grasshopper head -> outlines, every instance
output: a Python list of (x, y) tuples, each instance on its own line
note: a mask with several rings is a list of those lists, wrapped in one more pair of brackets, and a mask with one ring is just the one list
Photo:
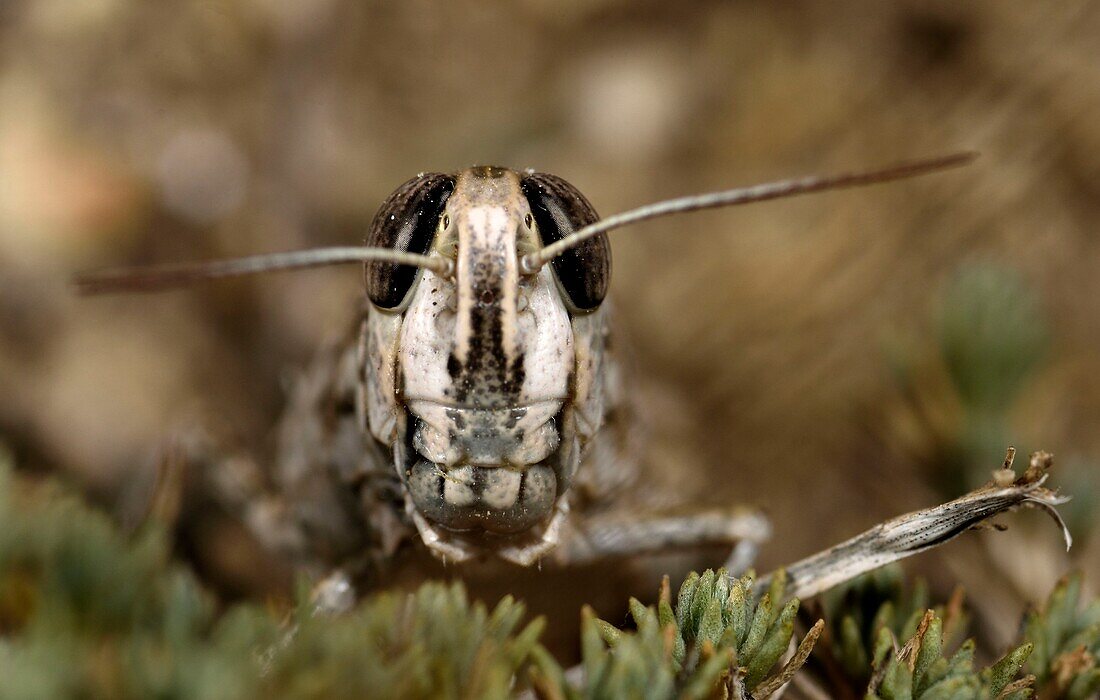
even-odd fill
[(368, 324), (368, 358), (380, 378), (392, 377), (392, 391), (367, 392), (368, 420), (374, 436), (394, 446), (395, 464), (415, 512), (441, 529), (494, 536), (530, 534), (550, 518), (571, 484), (589, 428), (601, 419), (586, 405), (584, 429), (578, 430), (576, 416), (578, 383), (589, 396), (596, 381), (593, 353), (602, 354), (603, 333), (575, 332), (575, 319), (590, 325), (606, 293), (611, 257), (605, 236), (561, 259), (564, 266), (545, 266), (529, 274), (521, 271), (521, 258), (597, 219), (591, 204), (560, 178), (493, 167), (476, 167), (453, 176), (425, 174), (400, 187), (376, 216), (368, 246), (392, 246), (449, 260), (451, 275), (385, 263), (367, 263), (367, 290), (373, 304)]

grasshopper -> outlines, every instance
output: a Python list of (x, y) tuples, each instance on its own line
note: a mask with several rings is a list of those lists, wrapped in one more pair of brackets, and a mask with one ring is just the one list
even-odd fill
[(279, 452), (271, 477), (278, 493), (253, 499), (246, 519), (264, 534), (261, 539), (304, 560), (335, 562), (366, 554), (377, 563), (417, 540), (436, 557), (451, 562), (497, 558), (523, 567), (549, 559), (561, 565), (715, 546), (735, 551), (735, 544), (760, 542), (769, 525), (758, 513), (737, 509), (671, 515), (653, 506), (628, 448), (635, 440), (630, 403), (609, 339), (611, 251), (607, 233), (633, 223), (667, 215), (899, 179), (968, 163), (974, 154), (963, 153), (850, 174), (808, 177), (662, 201), (601, 219), (584, 195), (560, 176), (498, 167), (471, 167), (454, 174), (422, 173), (398, 187), (379, 208), (362, 247), (327, 248), (210, 262), (96, 272), (77, 278), (83, 293), (158, 290), (202, 280), (272, 271), (351, 263), (365, 267), (365, 298), (349, 338), (322, 354), (293, 389), (279, 435)]

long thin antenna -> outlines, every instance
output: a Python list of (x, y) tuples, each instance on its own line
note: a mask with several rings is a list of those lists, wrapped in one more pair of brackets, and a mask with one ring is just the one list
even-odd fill
[(332, 247), (290, 252), (259, 255), (233, 259), (100, 271), (77, 276), (75, 282), (78, 292), (85, 295), (116, 293), (153, 292), (186, 285), (198, 281), (277, 271), (373, 261), (378, 261), (419, 267), (431, 270), (440, 276), (450, 276), (454, 264), (448, 259), (380, 248), (364, 247)]
[(950, 155), (922, 160), (904, 162), (875, 170), (827, 176), (817, 175), (673, 199), (647, 205), (608, 217), (576, 231), (560, 240), (522, 258), (520, 267), (524, 273), (532, 274), (558, 255), (597, 235), (637, 222), (673, 214), (705, 209), (738, 205), (791, 196), (871, 184), (906, 178), (968, 164), (978, 156), (977, 152), (961, 152)]

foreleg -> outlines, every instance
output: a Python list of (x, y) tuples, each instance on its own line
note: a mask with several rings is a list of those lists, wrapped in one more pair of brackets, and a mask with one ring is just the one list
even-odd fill
[(760, 543), (770, 536), (770, 524), (760, 512), (749, 509), (703, 511), (693, 514), (634, 514), (623, 512), (600, 514), (577, 519), (563, 535), (554, 558), (564, 565), (579, 565), (603, 560), (632, 558), (650, 555), (675, 553), (717, 547), (729, 548), (730, 552), (725, 565), (732, 572), (742, 572), (751, 562)]

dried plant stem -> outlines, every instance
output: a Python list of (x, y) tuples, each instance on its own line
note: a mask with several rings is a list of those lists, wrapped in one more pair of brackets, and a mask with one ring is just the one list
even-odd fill
[[(1014, 450), (1010, 448), (1005, 467), (996, 474), (994, 480), (962, 497), (939, 506), (906, 514), (883, 523), (855, 537), (785, 568), (789, 582), (788, 595), (801, 598), (812, 596), (869, 571), (943, 544), (967, 530), (976, 528), (996, 516), (1023, 506), (1039, 507), (1052, 515), (1061, 527), (1068, 549), (1072, 542), (1071, 536), (1054, 507), (1070, 499), (1044, 487), (1052, 460), (1046, 452), (1033, 453), (1029, 467), (1022, 476), (1014, 480), (1004, 479), (1004, 469), (1010, 469)], [(758, 591), (767, 590), (772, 574), (761, 578), (756, 585)]]

